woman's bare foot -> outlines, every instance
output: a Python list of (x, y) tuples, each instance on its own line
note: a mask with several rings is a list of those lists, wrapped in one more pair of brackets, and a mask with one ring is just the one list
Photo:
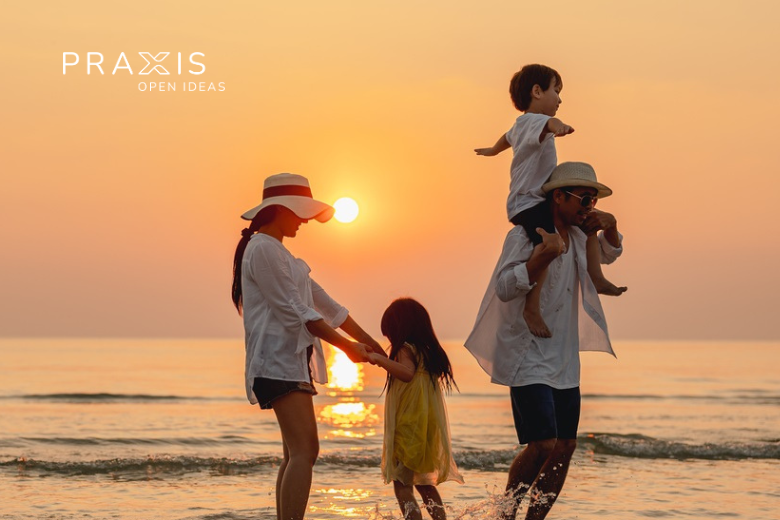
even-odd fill
[(626, 286), (620, 287), (615, 285), (609, 281), (605, 278), (599, 279), (593, 279), (593, 282), (599, 294), (614, 296), (619, 296), (628, 290)]
[(527, 305), (523, 313), (524, 318), (531, 333), (535, 336), (545, 338), (549, 338), (553, 336), (543, 319), (540, 312), (534, 309), (530, 309)]

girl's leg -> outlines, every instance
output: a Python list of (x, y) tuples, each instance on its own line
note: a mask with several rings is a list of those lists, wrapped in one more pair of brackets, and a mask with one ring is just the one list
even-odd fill
[(281, 429), (283, 440), (289, 455), (283, 474), (279, 480), (279, 491), (277, 495), (280, 513), (277, 520), (303, 520), (306, 511), (312, 477), (312, 469), (318, 455), (319, 447), (316, 423), (311, 395), (305, 392), (295, 391), (275, 400), (272, 405)]
[(422, 520), (421, 510), (418, 505), (413, 492), (414, 488), (410, 485), (405, 485), (398, 481), (393, 481), (395, 494), (405, 520)]
[(602, 271), (601, 264), (601, 248), (596, 234), (588, 235), (586, 244), (587, 264), (590, 277), (599, 294), (618, 296), (627, 290), (627, 287), (618, 287), (605, 278)]
[(446, 520), (446, 514), (442, 500), (436, 487), (432, 485), (420, 485), (415, 486), (422, 498), (423, 503), (427, 511), (433, 520)]

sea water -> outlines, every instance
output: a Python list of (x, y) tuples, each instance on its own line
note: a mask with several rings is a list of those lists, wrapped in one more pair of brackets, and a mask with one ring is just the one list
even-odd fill
[[(262, 411), (245, 401), (242, 340), (4, 339), (0, 341), (0, 519), (110, 519), (215, 520), (275, 518), (274, 486), (282, 449), (279, 430), (272, 411)], [(602, 519), (650, 518), (779, 520), (780, 510), (780, 343), (617, 342), (618, 360), (602, 353), (583, 353), (583, 404), (578, 446), (563, 490), (548, 519)], [(384, 373), (370, 365), (355, 366), (332, 355), (334, 370), (330, 387), (320, 385), (314, 399), (320, 438), (320, 458), (316, 463), (307, 519), (380, 519), (401, 518), (391, 487), (382, 483), (379, 468), (382, 441)], [(506, 388), (492, 384), (459, 342), (446, 342), (460, 390), (447, 398), (455, 456), (467, 484), (445, 483), (439, 487), (451, 519), (494, 518), (502, 500), (508, 466), (518, 450)]]

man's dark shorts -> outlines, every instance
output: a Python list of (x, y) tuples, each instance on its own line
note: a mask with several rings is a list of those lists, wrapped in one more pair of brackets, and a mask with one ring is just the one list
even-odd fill
[(580, 414), (581, 398), (579, 387), (561, 390), (542, 384), (530, 385), (510, 388), (510, 393), (515, 427), (520, 444), (549, 439), (576, 439)]

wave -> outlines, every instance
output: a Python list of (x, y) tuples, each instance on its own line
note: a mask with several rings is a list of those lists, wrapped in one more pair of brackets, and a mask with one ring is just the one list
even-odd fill
[[(144, 458), (118, 458), (105, 460), (60, 462), (31, 459), (21, 457), (0, 462), (0, 470), (17, 472), (21, 474), (74, 476), (107, 474), (127, 478), (161, 478), (189, 473), (205, 472), (215, 475), (230, 475), (272, 470), (280, 464), (281, 458), (277, 455), (265, 455), (248, 459), (186, 456), (152, 456)], [(627, 435), (604, 433), (594, 433), (581, 436), (578, 440), (579, 449), (596, 454), (631, 458), (687, 460), (691, 459), (712, 460), (780, 459), (780, 441), (747, 443), (691, 444), (662, 440), (637, 434)], [(517, 453), (517, 449), (473, 450), (455, 452), (455, 459), (462, 469), (484, 471), (505, 471)], [(381, 452), (376, 448), (357, 451), (322, 453), (318, 459), (318, 465), (330, 465), (354, 467), (378, 467), (381, 461)], [(243, 438), (237, 437), (238, 441), (243, 442)]]
[[(139, 438), (124, 437), (112, 438), (90, 437), (77, 438), (67, 437), (20, 437), (14, 440), (13, 445), (19, 445), (19, 441), (30, 444), (86, 446), (136, 445), (141, 446), (163, 446), (168, 445), (191, 446), (222, 446), (236, 444), (257, 444), (257, 440), (239, 435), (225, 435), (216, 437)], [(0, 440), (0, 447), (4, 442)]]
[(691, 444), (657, 439), (639, 434), (625, 435), (605, 433), (593, 433), (582, 437), (578, 440), (579, 446), (589, 448), (593, 453), (636, 458), (688, 460), (689, 459), (714, 460), (773, 459), (780, 459), (780, 442), (775, 441), (746, 443), (733, 442), (717, 443)]
[(210, 397), (167, 395), (135, 394), (95, 393), (53, 393), (49, 394), (31, 394), (0, 397), (0, 399), (16, 399), (36, 401), (53, 401), (87, 403), (134, 402), (153, 401), (151, 402), (168, 401), (216, 401), (235, 400), (238, 398), (226, 397)]

